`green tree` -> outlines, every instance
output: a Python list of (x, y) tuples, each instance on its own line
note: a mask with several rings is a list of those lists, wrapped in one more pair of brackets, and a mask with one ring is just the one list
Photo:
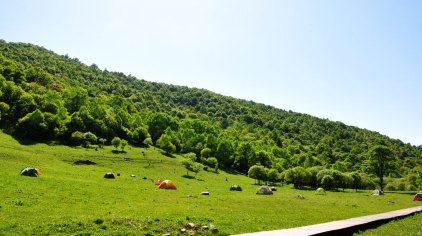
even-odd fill
[(115, 147), (116, 151), (119, 146), (121, 142), (121, 139), (118, 137), (114, 137), (111, 142), (111, 144)]
[(310, 177), (309, 184), (311, 187), (316, 188), (318, 187), (318, 183), (317, 174), (324, 168), (320, 166), (315, 166), (305, 169), (310, 173)]
[(1, 102), (0, 103), (0, 123), (3, 115), (4, 116), (7, 115), (8, 110), (9, 112), (10, 107), (7, 103)]
[(256, 153), (256, 158), (259, 162), (262, 165), (266, 167), (271, 167), (272, 161), (271, 163), (271, 158), (269, 153), (262, 150), (261, 150)]
[[(336, 170), (328, 169), (324, 169), (320, 171), (319, 171), (317, 175), (317, 179), (320, 185), (321, 185), (326, 189), (337, 188), (342, 186), (342, 172)], [(330, 178), (327, 177), (325, 180), (323, 180), (325, 176), (329, 176)]]
[(349, 174), (345, 173), (341, 173), (341, 182), (339, 188), (340, 186), (343, 190), (344, 193), (345, 188), (348, 188), (352, 186), (354, 179)]
[(131, 138), (131, 142), (136, 145), (142, 145), (145, 140), (145, 139), (149, 137), (148, 128), (145, 126), (141, 126), (136, 128), (135, 129), (132, 133)]
[(107, 140), (103, 138), (99, 138), (98, 141), (99, 141), (101, 145), (100, 148), (104, 148), (102, 147), (106, 144), (104, 143), (107, 142)]
[(273, 183), (279, 182), (281, 180), (280, 175), (280, 174), (277, 169), (270, 169), (268, 172), (268, 180)]
[(187, 158), (188, 158), (195, 162), (197, 158), (195, 153), (192, 152), (184, 154), (184, 157)]
[[(206, 138), (206, 145), (205, 145), (206, 147), (211, 149), (213, 152), (217, 149), (218, 145), (218, 140), (215, 134), (208, 134), (208, 136)], [(210, 155), (214, 155), (216, 153), (210, 153), (212, 154)]]
[(192, 171), (196, 174), (194, 176), (196, 179), (197, 174), (205, 167), (200, 163), (194, 162), (193, 169)]
[(372, 189), (372, 191), (375, 187), (376, 189), (376, 184), (373, 180), (368, 174), (364, 173), (359, 173), (359, 174), (361, 177), (362, 183), (361, 188), (364, 189)]
[(362, 184), (362, 179), (359, 173), (357, 172), (352, 172), (349, 174), (352, 179), (352, 181), (351, 185), (353, 189), (355, 189), (356, 192), (357, 190), (357, 189), (361, 188)]
[(261, 184), (262, 182), (267, 180), (267, 171), (264, 166), (258, 165), (254, 165), (249, 169), (248, 174), (249, 177), (258, 181), (258, 184)]
[(339, 171), (343, 172), (347, 172), (351, 170), (352, 168), (352, 163), (351, 163), (347, 161), (344, 161), (338, 160), (333, 164), (332, 168)]
[(202, 170), (204, 166), (201, 164), (193, 161), (189, 158), (184, 158), (182, 161), (182, 165), (186, 168), (187, 172), (187, 174), (185, 175), (189, 176), (189, 171), (193, 172), (195, 173), (194, 177), (196, 178), (196, 175)]
[(157, 141), (157, 146), (162, 149), (168, 154), (174, 153), (176, 151), (176, 147), (171, 141), (171, 137), (169, 135), (165, 134), (163, 134)]
[(76, 131), (71, 134), (70, 141), (71, 145), (76, 145), (74, 146), (81, 145), (85, 139), (84, 133), (83, 133), (79, 131)]
[(302, 188), (309, 183), (311, 174), (305, 168), (301, 167), (296, 167), (286, 171), (285, 176), (285, 182), (288, 184), (293, 184), (295, 189), (300, 189)]
[(44, 118), (44, 114), (38, 109), (31, 113), (29, 113), (24, 117), (20, 119), (19, 118), (17, 129), (18, 133), (28, 137), (35, 138), (45, 137), (48, 129), (47, 125)]
[(173, 118), (166, 114), (159, 112), (161, 113), (156, 113), (152, 114), (148, 121), (148, 131), (151, 136), (153, 142), (156, 143), (161, 136), (163, 135), (165, 130), (169, 127), (174, 130), (177, 130), (177, 123)]
[(15, 114), (19, 117), (22, 117), (29, 113), (34, 111), (37, 107), (37, 103), (35, 102), (34, 97), (30, 94), (25, 92), (25, 93), (22, 94), (19, 99), (15, 105), (14, 110)]
[(83, 134), (85, 140), (89, 141), (91, 143), (96, 143), (98, 139), (96, 135), (91, 132), (87, 132)]
[(206, 159), (206, 164), (211, 167), (215, 169), (217, 172), (218, 166), (218, 162), (217, 158), (213, 157), (208, 157), (210, 158)]
[(369, 152), (370, 158), (370, 163), (372, 172), (379, 178), (379, 182), (380, 190), (383, 191), (384, 185), (384, 176), (390, 172), (394, 167), (394, 161), (395, 159), (391, 150), (391, 149), (383, 145), (377, 145), (372, 148), (371, 148)]
[(148, 146), (152, 146), (153, 144), (152, 139), (151, 138), (147, 138), (143, 141), (143, 145), (144, 144)]
[(69, 90), (71, 89), (66, 90), (66, 92), (64, 96), (65, 100), (66, 107), (69, 111), (71, 113), (75, 112), (79, 110), (81, 106), (83, 106), (87, 103), (88, 99), (88, 94), (86, 90), (81, 88), (78, 88)]
[(184, 167), (185, 167), (187, 171), (186, 176), (189, 176), (189, 171), (193, 169), (193, 165), (194, 163), (191, 159), (187, 158), (183, 158), (181, 162)]
[(218, 162), (222, 165), (227, 168), (229, 168), (233, 162), (233, 155), (234, 153), (232, 143), (228, 140), (224, 138), (223, 138), (219, 140), (219, 143), (217, 148), (216, 157), (218, 158)]
[(320, 182), (321, 186), (325, 189), (331, 189), (334, 184), (335, 181), (334, 180), (333, 176), (329, 175), (325, 175), (321, 178)]
[(238, 146), (237, 148), (236, 155), (234, 163), (235, 168), (239, 171), (243, 173), (247, 173), (249, 169), (249, 165), (251, 164), (253, 165), (258, 163), (249, 162), (251, 159), (251, 161), (255, 160), (255, 153), (252, 146), (249, 142), (241, 142)]
[(128, 144), (127, 140), (123, 139), (122, 139), (120, 143), (120, 146), (123, 153), (125, 148)]
[(210, 157), (212, 153), (212, 150), (211, 149), (206, 147), (207, 148), (202, 149), (200, 153), (201, 157), (206, 159)]

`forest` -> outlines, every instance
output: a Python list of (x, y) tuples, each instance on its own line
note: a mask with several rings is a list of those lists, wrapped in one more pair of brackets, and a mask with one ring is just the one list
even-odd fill
[(167, 155), (178, 154), (187, 156), (194, 163), (200, 163), (213, 168), (248, 175), (260, 182), (265, 181), (290, 183), (299, 188), (323, 186), (328, 189), (335, 188), (360, 188), (414, 191), (422, 188), (422, 146), (415, 146), (370, 130), (360, 128), (266, 105), (221, 95), (206, 90), (146, 81), (124, 73), (101, 70), (96, 64), (88, 65), (67, 55), (59, 55), (42, 47), (26, 43), (14, 43), (0, 40), (0, 128), (17, 139), (38, 142), (56, 141), (67, 145), (88, 147), (115, 144), (124, 146), (128, 145), (144, 147), (153, 146), (163, 149)]

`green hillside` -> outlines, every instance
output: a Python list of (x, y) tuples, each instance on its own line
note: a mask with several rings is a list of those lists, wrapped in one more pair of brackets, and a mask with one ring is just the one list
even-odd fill
[[(117, 72), (101, 70), (94, 64), (89, 66), (67, 55), (62, 56), (36, 45), (0, 41), (0, 125), (3, 130), (23, 142), (45, 142), (54, 140), (67, 145), (88, 147), (93, 145), (110, 144), (115, 136), (125, 140), (132, 146), (156, 146), (165, 150), (169, 155), (190, 153), (193, 160), (215, 168), (215, 158), (220, 169), (246, 174), (252, 166), (259, 165), (265, 173), (263, 177), (251, 176), (262, 180), (285, 181), (298, 187), (323, 185), (328, 188), (352, 187), (354, 179), (359, 182), (356, 188), (375, 188), (374, 178), (378, 176), (376, 154), (380, 147), (387, 149), (390, 159), (385, 167), (385, 179), (382, 185), (391, 190), (414, 190), (422, 188), (422, 149), (375, 132), (303, 114), (283, 110), (266, 105), (224, 96), (205, 90), (150, 82)], [(326, 172), (317, 177), (321, 169)], [(294, 177), (299, 172), (299, 178)]]
[[(412, 195), (399, 193), (388, 193), (383, 196), (371, 196), (371, 190), (357, 191), (352, 190), (340, 191), (327, 191), (327, 195), (315, 195), (314, 190), (297, 190), (289, 186), (277, 186), (278, 190), (271, 196), (254, 194), (258, 187), (253, 180), (243, 175), (235, 175), (224, 172), (200, 171), (195, 178), (185, 176), (186, 170), (179, 162), (185, 158), (177, 155), (172, 158), (161, 154), (160, 149), (131, 147), (124, 153), (116, 153), (111, 145), (96, 149), (58, 145), (53, 142), (22, 145), (10, 136), (0, 132), (0, 168), (3, 172), (0, 176), (0, 235), (161, 235), (168, 233), (175, 235), (190, 222), (200, 227), (195, 230), (196, 234), (217, 234), (207, 230), (202, 230), (202, 226), (215, 226), (221, 235), (287, 228), (331, 221), (395, 210), (420, 205), (420, 202), (412, 202)], [(177, 190), (168, 190), (158, 189), (152, 182), (157, 179), (172, 179), (177, 186)], [(20, 170), (27, 166), (35, 166), (42, 172), (38, 178), (19, 175)], [(121, 174), (115, 179), (103, 179), (104, 174), (109, 171)], [(232, 184), (239, 184), (244, 191), (234, 192), (228, 190)], [(74, 164), (81, 160), (94, 162), (94, 165), (80, 165)], [(210, 195), (199, 195), (203, 191), (209, 191)]]

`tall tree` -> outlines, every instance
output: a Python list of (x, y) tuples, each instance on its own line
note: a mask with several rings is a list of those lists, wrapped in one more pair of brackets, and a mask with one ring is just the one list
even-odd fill
[(382, 145), (377, 145), (372, 148), (371, 148), (369, 153), (370, 155), (370, 163), (372, 172), (379, 178), (379, 182), (380, 190), (383, 191), (384, 185), (384, 176), (390, 172), (393, 169), (394, 165), (394, 158), (395, 160), (393, 153), (389, 147)]
[(148, 131), (151, 136), (153, 142), (156, 143), (157, 141), (168, 127), (169, 127), (173, 130), (177, 130), (177, 123), (173, 118), (168, 115), (164, 113), (153, 113), (150, 118), (149, 116), (148, 125)]
[(234, 165), (237, 170), (243, 173), (247, 173), (250, 165), (254, 165), (258, 163), (249, 163), (249, 160), (254, 160), (255, 154), (255, 153), (252, 146), (249, 142), (242, 142), (238, 145), (234, 164)]
[(17, 129), (21, 135), (29, 137), (34, 138), (46, 137), (45, 136), (48, 129), (47, 125), (45, 121), (43, 113), (38, 109), (31, 113), (29, 113), (18, 121)]

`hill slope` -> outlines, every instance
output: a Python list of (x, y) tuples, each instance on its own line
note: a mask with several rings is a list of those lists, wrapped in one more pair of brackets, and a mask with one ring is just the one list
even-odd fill
[[(196, 178), (185, 178), (186, 170), (178, 163), (184, 158), (177, 155), (173, 158), (162, 155), (158, 149), (150, 148), (131, 148), (125, 153), (115, 153), (112, 145), (97, 149), (66, 146), (40, 143), (29, 145), (22, 145), (10, 136), (0, 132), (0, 167), (2, 171), (0, 178), (0, 235), (162, 235), (166, 233), (176, 236), (187, 223), (192, 222), (198, 225), (214, 225), (219, 229), (220, 235), (224, 235), (301, 226), (367, 215), (416, 206), (421, 203), (412, 201), (412, 195), (396, 193), (389, 193), (381, 197), (370, 196), (370, 190), (356, 192), (352, 190), (327, 192), (327, 195), (315, 195), (314, 191), (293, 189), (289, 186), (278, 186), (278, 191), (270, 196), (256, 195), (257, 186), (254, 181), (242, 175), (232, 175), (221, 171), (217, 174), (211, 171), (201, 171)], [(159, 190), (152, 181), (157, 179), (171, 179), (177, 184), (177, 190)], [(34, 166), (40, 169), (41, 174), (38, 178), (32, 177), (20, 176), (18, 171), (27, 166)], [(122, 174), (114, 179), (104, 179), (104, 174), (109, 171)], [(232, 184), (239, 184), (244, 191), (228, 191)], [(89, 160), (96, 165), (75, 165), (78, 160)], [(216, 235), (198, 228), (195, 235)], [(199, 195), (203, 191), (209, 191), (209, 196)], [(300, 193), (305, 199), (296, 198)]]
[[(422, 147), (416, 147), (374, 132), (307, 115), (279, 109), (265, 105), (224, 96), (205, 90), (144, 81), (123, 73), (100, 70), (95, 64), (88, 66), (82, 63), (77, 59), (58, 55), (41, 47), (30, 44), (0, 42), (0, 117), (1, 127), (17, 137), (39, 140), (54, 139), (76, 145), (87, 141), (94, 142), (96, 137), (102, 138), (109, 142), (115, 137), (128, 140), (130, 144), (142, 146), (146, 143), (158, 146), (170, 153), (195, 153), (198, 161), (206, 162), (208, 157), (216, 157), (221, 167), (247, 174), (250, 167), (258, 164), (281, 171), (298, 166), (309, 168), (315, 166), (336, 169), (343, 172), (357, 171), (371, 173), (369, 160), (371, 147), (381, 144), (392, 150), (395, 160), (390, 176), (398, 178), (405, 176), (413, 188), (422, 185)], [(90, 140), (86, 133), (95, 135)]]

